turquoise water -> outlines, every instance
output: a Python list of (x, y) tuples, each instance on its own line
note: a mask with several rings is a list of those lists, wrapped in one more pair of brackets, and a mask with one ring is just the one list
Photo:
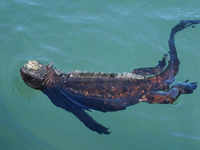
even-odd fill
[[(139, 104), (128, 108), (127, 110), (113, 113), (106, 113), (96, 112), (90, 113), (94, 118), (106, 126), (111, 128), (112, 134), (107, 136), (99, 135), (90, 131), (81, 124), (75, 117), (61, 109), (54, 106), (45, 95), (26, 86), (21, 79), (19, 73), (19, 69), (27, 60), (34, 59), (39, 60), (44, 63), (52, 63), (58, 68), (66, 72), (76, 70), (80, 70), (110, 72), (126, 72), (130, 71), (134, 68), (145, 66), (153, 66), (168, 50), (167, 42), (170, 30), (179, 20), (186, 19), (200, 19), (200, 1), (194, 0), (187, 1), (179, 0), (158, 1), (154, 0), (145, 1), (137, 0), (132, 1), (106, 0), (97, 1), (87, 0), (83, 1), (61, 0), (57, 2), (49, 0), (42, 1), (36, 0), (0, 0), (0, 45), (1, 49), (0, 60), (0, 66), (1, 70), (0, 77), (0, 149), (9, 150), (17, 149), (24, 150), (98, 150), (106, 149), (113, 150), (143, 150), (150, 149), (167, 150), (171, 149), (176, 150), (200, 150), (200, 93), (198, 88), (194, 94), (181, 96), (175, 105), (159, 105)], [(177, 81), (183, 81), (187, 79), (194, 81), (199, 81), (200, 69), (199, 70), (200, 60), (199, 46), (200, 25), (193, 29), (188, 29), (177, 35), (177, 48), (181, 63), (180, 71), (177, 77)]]

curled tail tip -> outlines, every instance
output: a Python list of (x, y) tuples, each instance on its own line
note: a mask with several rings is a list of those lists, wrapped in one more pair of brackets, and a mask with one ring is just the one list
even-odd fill
[(180, 20), (180, 23), (190, 23), (188, 22), (193, 23), (200, 23), (200, 19), (198, 20)]
[(182, 26), (187, 27), (192, 26), (192, 28), (196, 27), (193, 25), (198, 24), (200, 24), (200, 20), (181, 20), (179, 24), (180, 25), (184, 25)]

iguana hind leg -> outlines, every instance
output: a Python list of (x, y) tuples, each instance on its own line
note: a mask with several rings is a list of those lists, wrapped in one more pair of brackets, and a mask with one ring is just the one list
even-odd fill
[(173, 85), (172, 88), (177, 88), (180, 92), (182, 94), (192, 94), (195, 89), (197, 88), (197, 82), (189, 82), (187, 79), (185, 82), (181, 82)]
[(144, 76), (155, 75), (161, 73), (164, 69), (166, 65), (167, 54), (165, 54), (162, 59), (162, 61), (161, 59), (155, 67), (151, 67), (137, 68), (132, 71), (132, 73), (133, 73)]
[(156, 104), (154, 103), (161, 104), (167, 104), (172, 103), (178, 98), (179, 94), (179, 90), (177, 88), (173, 88), (168, 91), (152, 91), (146, 95), (145, 95), (138, 101), (142, 102), (146, 102), (152, 104)]
[(173, 85), (169, 90), (165, 91), (151, 91), (143, 96), (142, 95), (141, 99), (138, 101), (143, 102), (163, 104), (173, 104), (176, 100), (181, 94), (189, 94), (193, 93), (193, 92), (197, 87), (197, 83), (195, 82), (190, 82), (187, 81), (179, 83)]

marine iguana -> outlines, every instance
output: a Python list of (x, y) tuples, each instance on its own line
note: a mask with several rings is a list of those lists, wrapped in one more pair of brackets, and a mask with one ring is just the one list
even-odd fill
[(186, 20), (182, 21), (172, 28), (168, 43), (169, 45), (169, 59), (167, 67), (166, 64), (166, 54), (156, 67), (139, 68), (134, 70), (130, 73), (116, 73), (74, 72), (64, 73), (59, 71), (50, 65), (43, 65), (36, 61), (28, 61), (20, 70), (21, 76), (25, 83), (30, 87), (41, 91), (48, 96), (52, 103), (74, 114), (88, 128), (100, 134), (108, 134), (110, 133), (109, 129), (97, 122), (85, 112), (88, 111), (95, 110), (103, 112), (111, 112), (125, 109), (129, 106), (142, 102), (146, 102), (152, 104), (156, 103), (163, 104), (171, 104), (182, 94), (191, 94), (197, 87), (197, 83), (188, 81), (172, 84), (179, 69), (179, 61), (176, 50), (174, 37), (176, 33), (187, 27), (200, 23), (200, 20)]

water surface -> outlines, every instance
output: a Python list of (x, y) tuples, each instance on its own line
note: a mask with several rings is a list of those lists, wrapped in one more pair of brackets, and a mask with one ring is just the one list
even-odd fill
[[(0, 76), (0, 148), (7, 150), (19, 149), (24, 150), (64, 150), (68, 149), (79, 150), (97, 150), (108, 149), (112, 150), (132, 149), (136, 150), (155, 149), (170, 150), (168, 149), (195, 150), (200, 150), (200, 121), (199, 116), (200, 112), (199, 89), (196, 90), (194, 94), (190, 95), (181, 96), (175, 105), (158, 105), (140, 104), (130, 107), (125, 111), (110, 113), (93, 112), (91, 115), (97, 120), (106, 126), (111, 128), (112, 134), (108, 136), (98, 135), (90, 131), (81, 124), (76, 118), (69, 113), (54, 106), (45, 95), (26, 86), (21, 79), (19, 73), (19, 69), (27, 60), (34, 59), (39, 60), (44, 63), (49, 63), (53, 62), (56, 67), (66, 72), (76, 70), (80, 70), (110, 72), (126, 72), (130, 71), (134, 68), (145, 66), (154, 66), (168, 50), (167, 41), (171, 27), (183, 19), (200, 19), (200, 2), (193, 0), (186, 2), (179, 0), (157, 1), (153, 0), (145, 1), (137, 0), (119, 1), (115, 0), (107, 1), (106, 0), (96, 1), (87, 0), (83, 1), (62, 0), (58, 1), (46, 0), (47, 1), (31, 0), (1, 0), (0, 5), (0, 43), (1, 47), (0, 64), (1, 71)], [(183, 81), (187, 79), (194, 81), (199, 81), (200, 68), (199, 70), (200, 60), (199, 46), (200, 25), (193, 29), (187, 29), (176, 36), (178, 53), (181, 62), (180, 71), (177, 77), (177, 81)]]

